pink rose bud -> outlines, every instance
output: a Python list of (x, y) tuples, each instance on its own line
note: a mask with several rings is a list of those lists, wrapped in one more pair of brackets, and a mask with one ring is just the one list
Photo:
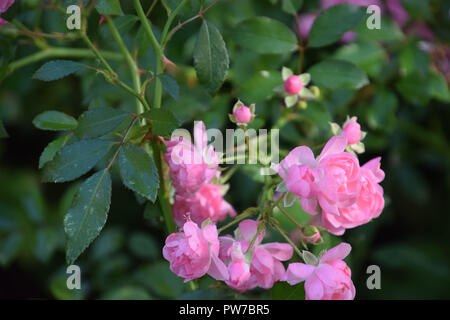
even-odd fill
[(320, 232), (316, 226), (306, 226), (303, 230), (303, 240), (306, 242), (313, 244), (318, 244), (323, 242)]
[(233, 113), (238, 123), (249, 123), (251, 120), (253, 115), (249, 107), (245, 106), (240, 106), (240, 107), (236, 109)]
[(284, 87), (287, 93), (293, 95), (297, 94), (302, 90), (303, 86), (303, 85), (302, 81), (300, 77), (296, 75), (293, 75), (289, 77), (285, 80)]
[(347, 138), (347, 140), (349, 144), (353, 144), (358, 143), (361, 139), (361, 128), (359, 123), (355, 121), (351, 121), (343, 128), (343, 132), (344, 132)]

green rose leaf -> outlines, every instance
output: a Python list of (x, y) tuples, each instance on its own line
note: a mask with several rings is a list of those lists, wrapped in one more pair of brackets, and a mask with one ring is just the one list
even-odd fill
[(99, 0), (95, 7), (99, 13), (99, 14), (104, 15), (121, 15), (124, 13), (123, 12), (120, 5), (120, 1), (118, 0)]
[(126, 119), (129, 114), (126, 111), (115, 109), (108, 107), (101, 108), (96, 108), (89, 110), (85, 112), (79, 117), (78, 122), (78, 127), (74, 132), (80, 139), (95, 138), (106, 134), (115, 129), (120, 123)]
[(170, 76), (166, 74), (161, 74), (157, 76), (160, 80), (162, 84), (163, 88), (174, 100), (178, 101), (179, 97), (179, 87), (175, 79)]
[(157, 193), (159, 186), (159, 179), (157, 170), (153, 159), (142, 149), (132, 144), (126, 143), (119, 152), (119, 165), (121, 177), (124, 185), (153, 202), (156, 200)]
[(47, 163), (52, 160), (60, 149), (66, 144), (70, 137), (70, 135), (66, 135), (59, 138), (49, 143), (42, 153), (39, 160), (39, 169), (40, 169)]
[(79, 141), (64, 147), (59, 151), (52, 161), (48, 163), (44, 166), (43, 177), (43, 182), (52, 182), (56, 183), (74, 180), (87, 172), (95, 166), (108, 152), (112, 146), (112, 142), (97, 139)]
[(100, 233), (107, 219), (107, 214), (110, 208), (111, 196), (111, 178), (108, 170), (103, 170), (96, 173), (86, 180), (80, 187), (76, 195), (72, 205), (64, 219), (64, 226), (67, 237), (66, 258), (68, 265), (72, 264), (80, 255)]
[(52, 81), (57, 80), (63, 78), (80, 70), (83, 68), (83, 64), (77, 62), (66, 60), (55, 60), (46, 63), (39, 68), (34, 74), (33, 78), (38, 79), (44, 81)]
[(316, 84), (332, 90), (340, 88), (358, 89), (369, 83), (367, 76), (363, 71), (350, 62), (334, 59), (329, 59), (316, 64), (310, 68), (308, 72), (311, 74), (312, 81)]
[(43, 130), (50, 130), (54, 131), (65, 130), (70, 130), (76, 128), (78, 124), (77, 120), (70, 116), (64, 113), (57, 111), (47, 111), (40, 114), (33, 119), (33, 125), (37, 128)]
[(286, 282), (276, 282), (271, 290), (272, 298), (274, 300), (304, 300), (305, 296), (304, 283), (300, 283), (296, 285), (292, 286), (290, 285)]
[(282, 0), (282, 10), (286, 12), (287, 13), (295, 15), (301, 8), (303, 4), (303, 0)]
[(246, 20), (239, 24), (232, 33), (233, 38), (241, 47), (263, 54), (279, 54), (292, 52), (297, 49), (297, 38), (290, 28), (278, 21), (265, 17), (255, 17)]
[(360, 7), (348, 4), (340, 4), (331, 7), (319, 14), (312, 27), (309, 36), (309, 47), (322, 47), (338, 41), (345, 32), (355, 28), (361, 23), (365, 15), (364, 9)]
[(204, 85), (211, 94), (216, 92), (224, 82), (229, 65), (229, 58), (225, 43), (218, 29), (210, 23), (204, 21), (200, 30), (196, 43), (194, 51), (194, 64), (200, 83)]
[(180, 126), (180, 122), (170, 110), (164, 109), (152, 109), (142, 114), (142, 116), (151, 121), (152, 125), (152, 133), (157, 136), (166, 136), (171, 135), (172, 132)]

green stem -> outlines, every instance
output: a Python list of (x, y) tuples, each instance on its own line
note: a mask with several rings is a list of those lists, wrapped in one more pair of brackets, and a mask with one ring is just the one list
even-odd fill
[(112, 68), (106, 60), (102, 54), (94, 45), (88, 37), (85, 32), (80, 32), (81, 36), (84, 41), (92, 51), (94, 54), (101, 62), (109, 72), (113, 75), (115, 74), (114, 70)]
[(257, 208), (253, 207), (247, 209), (236, 217), (233, 221), (224, 226), (217, 230), (219, 234), (228, 228), (245, 219), (250, 217), (258, 212)]
[(259, 221), (259, 222), (256, 234), (255, 234), (250, 243), (248, 249), (247, 247), (246, 253), (249, 252), (255, 243), (257, 239), (261, 233), (262, 230), (265, 226), (265, 221)]
[[(42, 60), (54, 58), (96, 58), (97, 56), (92, 52), (88, 49), (76, 48), (54, 48), (50, 47), (36, 53), (15, 61), (9, 64), (7, 69), (6, 76), (7, 76), (19, 69), (28, 65)], [(103, 51), (102, 54), (105, 57), (112, 60), (119, 60), (122, 58), (121, 55), (116, 53), (107, 51)]]
[(274, 220), (271, 221), (274, 222), (273, 225), (283, 237), (293, 248), (294, 250), (301, 259), (303, 259), (303, 258), (302, 254), (298, 248), (292, 241), (283, 229), (278, 225), (278, 221)]
[(153, 107), (157, 108), (161, 108), (162, 94), (162, 85), (158, 77), (163, 71), (163, 53), (161, 47), (156, 38), (153, 32), (150, 24), (144, 12), (139, 0), (134, 0), (134, 4), (135, 8), (144, 30), (149, 38), (153, 47), (155, 51), (156, 59), (155, 82)]
[(161, 43), (166, 43), (166, 40), (169, 29), (174, 19), (178, 14), (179, 12), (184, 6), (188, 1), (189, 0), (182, 0), (175, 10), (170, 14), (166, 23), (163, 29), (163, 31), (161, 37)]
[[(94, 55), (99, 59), (108, 71), (110, 73), (111, 77), (110, 77), (114, 84), (117, 84), (125, 90), (136, 97), (148, 110), (150, 108), (145, 100), (140, 93), (140, 86), (138, 91), (134, 90), (124, 83), (119, 79), (118, 79), (117, 75), (105, 58), (106, 56), (101, 51), (97, 49), (91, 41), (84, 32), (81, 32), (81, 37), (91, 50)], [(116, 54), (122, 59), (125, 57), (121, 54)]]
[[(162, 98), (162, 85), (158, 77), (163, 71), (163, 53), (160, 44), (157, 40), (153, 32), (149, 21), (146, 16), (139, 0), (133, 0), (134, 6), (145, 32), (149, 38), (155, 52), (156, 60), (154, 95), (153, 108), (161, 108)], [(154, 159), (155, 157), (160, 179), (160, 187), (158, 191), (158, 196), (160, 205), (168, 232), (171, 233), (177, 231), (174, 223), (172, 209), (169, 200), (169, 195), (165, 183), (165, 178), (162, 161), (161, 162), (162, 155), (158, 141), (155, 139), (152, 144)]]
[(277, 205), (278, 209), (292, 222), (300, 229), (302, 230), (303, 228), (303, 226), (288, 213), (284, 208), (279, 205)]
[[(140, 77), (137, 66), (135, 62), (123, 41), (121, 36), (118, 31), (112, 19), (108, 16), (106, 17), (108, 25), (110, 30), (115, 41), (119, 47), (131, 72), (133, 84), (134, 91), (141, 95), (141, 82)], [(143, 113), (144, 109), (143, 105), (140, 101), (140, 99), (136, 99), (136, 109), (138, 114)]]
[(152, 143), (154, 159), (159, 172), (160, 182), (160, 186), (158, 190), (158, 197), (161, 209), (163, 213), (164, 219), (168, 233), (172, 233), (176, 232), (176, 227), (174, 221), (171, 207), (169, 199), (169, 194), (165, 182), (164, 177), (164, 173), (162, 169), (161, 152), (160, 148), (159, 143), (155, 138)]

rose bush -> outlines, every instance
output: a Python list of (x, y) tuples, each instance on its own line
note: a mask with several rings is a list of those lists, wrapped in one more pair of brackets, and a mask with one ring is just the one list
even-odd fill
[[(0, 1), (0, 80), (5, 88), (0, 91), (0, 135), (7, 151), (0, 150), (12, 167), (37, 156), (42, 184), (15, 174), (15, 170), (3, 170), (0, 196), (0, 264), (10, 268), (31, 266), (34, 258), (51, 276), (46, 289), (56, 298), (210, 298), (247, 297), (251, 298), (346, 299), (376, 295), (365, 290), (365, 268), (368, 261), (383, 261), (394, 270), (399, 259), (414, 270), (414, 262), (431, 260), (397, 246), (390, 250), (368, 250), (396, 238), (399, 226), (389, 229), (387, 237), (377, 237), (377, 229), (386, 223), (399, 223), (390, 213), (406, 206), (394, 204), (404, 198), (419, 205), (410, 211), (439, 204), (438, 192), (427, 192), (417, 168), (430, 171), (447, 166), (444, 120), (448, 95), (447, 47), (441, 41), (446, 35), (431, 22), (446, 6), (434, 2), (421, 5), (399, 1), (316, 1), (272, 0), (250, 1), (217, 0), (47, 1), (43, 4), (27, 1)], [(77, 293), (66, 291), (63, 269), (70, 264), (80, 264), (89, 284)], [(39, 157), (34, 139), (46, 139), (51, 136), (19, 134), (14, 121), (29, 112), (25, 127), (48, 131), (54, 140), (46, 143)], [(10, 156), (11, 144), (29, 147), (30, 155)], [(69, 5), (79, 5), (82, 15), (64, 14)], [(368, 5), (379, 5), (381, 16), (366, 11)], [(369, 19), (380, 19), (381, 29), (369, 28)], [(440, 108), (441, 116), (432, 116), (427, 104)], [(421, 215), (410, 216), (408, 210), (407, 221), (419, 225)], [(430, 219), (429, 223), (444, 229), (445, 223)], [(30, 109), (17, 109), (26, 97)], [(437, 129), (435, 135), (422, 128), (425, 124)], [(69, 27), (78, 18), (80, 29)], [(61, 184), (74, 181), (66, 190)]]

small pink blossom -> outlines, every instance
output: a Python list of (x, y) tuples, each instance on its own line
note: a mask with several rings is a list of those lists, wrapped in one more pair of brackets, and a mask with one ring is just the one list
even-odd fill
[(219, 161), (214, 151), (213, 146), (207, 146), (207, 141), (206, 130), (203, 122), (197, 122), (194, 127), (194, 144), (182, 137), (178, 137), (166, 142), (167, 148), (164, 157), (169, 166), (169, 172), (173, 186), (177, 193), (181, 194), (188, 193), (195, 193), (203, 184), (211, 182), (214, 177), (218, 175), (217, 169)]
[(201, 229), (194, 223), (189, 221), (184, 224), (182, 232), (174, 233), (170, 234), (167, 238), (163, 250), (163, 255), (165, 259), (169, 261), (171, 271), (185, 279), (185, 282), (201, 277), (208, 274), (217, 280), (228, 280), (229, 277), (227, 269), (223, 262), (218, 258), (219, 252), (219, 245), (218, 234), (216, 226), (211, 224), (205, 226)]
[(351, 246), (346, 243), (341, 243), (324, 254), (317, 265), (313, 265), (300, 263), (291, 263), (282, 278), (282, 281), (287, 281), (290, 285), (294, 285), (305, 280), (305, 300), (353, 300), (355, 296), (355, 288), (351, 279), (351, 270), (342, 259), (346, 257), (351, 250)]
[(227, 213), (228, 214), (233, 217), (237, 214), (229, 203), (223, 199), (222, 191), (222, 187), (218, 185), (208, 184), (203, 184), (195, 194), (176, 194), (175, 201), (173, 208), (174, 218), (177, 225), (182, 226), (186, 221), (191, 220), (199, 225), (201, 225), (205, 220), (209, 219), (213, 222), (226, 220)]
[(235, 117), (237, 122), (246, 124), (250, 122), (252, 119), (253, 115), (249, 107), (245, 106), (239, 106), (234, 112), (233, 110), (233, 114)]
[(284, 83), (284, 87), (287, 93), (291, 95), (295, 95), (299, 93), (302, 89), (303, 88), (303, 84), (301, 78), (297, 75), (292, 75), (288, 77)]
[(351, 144), (355, 144), (359, 142), (360, 142), (362, 136), (361, 127), (359, 123), (358, 124), (357, 119), (358, 118), (354, 117), (344, 126), (343, 131), (343, 133), (346, 135), (348, 143)]

